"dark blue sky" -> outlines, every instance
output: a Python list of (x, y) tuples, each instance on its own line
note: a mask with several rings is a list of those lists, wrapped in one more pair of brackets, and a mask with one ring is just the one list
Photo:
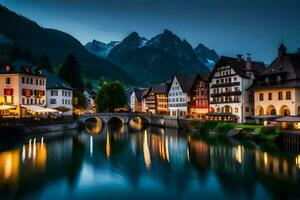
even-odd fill
[(121, 40), (132, 31), (136, 31), (141, 35), (149, 38), (161, 32), (165, 29), (169, 29), (195, 46), (200, 42), (211, 48), (214, 48), (219, 54), (230, 55), (252, 53), (255, 59), (262, 60), (268, 63), (274, 58), (281, 39), (282, 34), (289, 51), (296, 51), (300, 44), (300, 0), (294, 0), (178, 0), (0, 0), (0, 3), (17, 12), (37, 22), (41, 25), (45, 27), (55, 28), (71, 34), (78, 39), (84, 44), (90, 40), (95, 39), (106, 42), (113, 40)]

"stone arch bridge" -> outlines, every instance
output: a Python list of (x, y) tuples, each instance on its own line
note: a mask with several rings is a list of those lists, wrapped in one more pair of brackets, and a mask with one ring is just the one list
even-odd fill
[(96, 113), (92, 114), (86, 114), (79, 117), (79, 121), (80, 123), (84, 123), (87, 120), (93, 118), (97, 118), (95, 119), (100, 120), (105, 124), (107, 124), (112, 118), (116, 118), (120, 120), (123, 124), (128, 124), (132, 119), (136, 119), (136, 118), (140, 119), (143, 124), (147, 124), (158, 125), (162, 126), (165, 125), (165, 118), (164, 116), (154, 115), (143, 114), (135, 113)]

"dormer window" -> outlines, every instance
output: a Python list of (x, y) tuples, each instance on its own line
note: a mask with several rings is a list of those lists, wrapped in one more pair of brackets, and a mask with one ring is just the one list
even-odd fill
[(269, 82), (269, 77), (265, 77), (265, 82)]
[(277, 76), (277, 81), (281, 81), (282, 80), (280, 75)]

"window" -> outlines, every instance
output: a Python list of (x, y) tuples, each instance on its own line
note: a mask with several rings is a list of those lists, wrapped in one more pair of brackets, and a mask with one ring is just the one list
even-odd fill
[(38, 79), (36, 79), (36, 85), (38, 85), (39, 81), (38, 83)]
[(22, 99), (22, 103), (24, 106), (25, 102), (25, 99), (23, 97)]
[(249, 107), (246, 107), (245, 110), (247, 112), (249, 112)]
[(22, 84), (25, 84), (25, 79), (26, 78), (22, 77)]
[(10, 78), (6, 78), (6, 84), (10, 84), (11, 80), (10, 82)]
[(268, 100), (271, 101), (272, 99), (272, 93), (268, 93)]
[(291, 93), (292, 92), (288, 91), (286, 93), (286, 100), (291, 100)]
[(264, 101), (264, 94), (262, 93), (259, 94), (259, 99), (260, 101)]
[(26, 84), (29, 84), (29, 78), (26, 78)]
[(282, 92), (278, 92), (278, 100), (283, 100), (283, 96)]
[(33, 79), (31, 78), (30, 80), (30, 84), (33, 84)]
[(58, 96), (58, 91), (56, 90), (51, 90), (51, 96)]
[(56, 99), (50, 99), (50, 104), (56, 104)]
[(62, 104), (64, 104), (64, 99), (62, 99)]

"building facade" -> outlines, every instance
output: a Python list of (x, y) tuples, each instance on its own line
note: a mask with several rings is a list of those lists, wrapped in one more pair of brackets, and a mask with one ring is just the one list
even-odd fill
[(132, 92), (130, 96), (130, 108), (132, 112), (141, 112), (143, 111), (142, 106), (142, 95), (143, 95), (145, 90), (147, 89), (144, 88), (133, 88)]
[(43, 109), (46, 105), (46, 78), (43, 74), (41, 69), (32, 66), (23, 62), (19, 61), (7, 66), (6, 66), (0, 70), (0, 104), (6, 106), (4, 109), (1, 109), (1, 117), (25, 117), (43, 113), (47, 111)]
[(171, 82), (168, 94), (168, 105), (170, 116), (177, 117), (182, 117), (186, 116), (189, 112), (190, 96), (190, 92), (195, 79), (195, 77), (191, 77), (179, 75), (174, 75), (171, 81)]
[(190, 114), (191, 114), (193, 118), (198, 118), (202, 119), (206, 118), (206, 114), (208, 113), (209, 107), (209, 84), (206, 79), (201, 76), (202, 75), (197, 75), (190, 92), (191, 97), (190, 104)]
[(247, 89), (253, 84), (253, 82), (256, 76), (264, 70), (264, 64), (261, 62), (253, 62), (251, 59), (250, 54), (245, 61), (240, 54), (235, 58), (222, 56), (210, 74), (209, 79), (210, 83), (209, 100), (210, 107), (208, 117), (209, 120), (213, 120), (232, 121), (240, 123), (245, 123), (247, 118), (252, 116), (254, 111), (253, 106), (253, 93)]
[(255, 118), (261, 123), (267, 123), (281, 116), (300, 115), (300, 53), (287, 53), (286, 48), (282, 43), (278, 49), (278, 55), (264, 72), (260, 74), (255, 83), (251, 88), (254, 92), (255, 108)]
[(69, 84), (53, 74), (50, 73), (46, 71), (43, 71), (47, 79), (46, 91), (47, 107), (50, 108), (54, 109), (58, 111), (60, 115), (65, 116), (72, 116), (73, 114), (73, 90), (71, 86)]
[(145, 111), (146, 113), (162, 115), (168, 115), (168, 93), (169, 83), (164, 83), (160, 84), (157, 84), (152, 86), (148, 89), (146, 94), (143, 96), (143, 100), (145, 105)]

